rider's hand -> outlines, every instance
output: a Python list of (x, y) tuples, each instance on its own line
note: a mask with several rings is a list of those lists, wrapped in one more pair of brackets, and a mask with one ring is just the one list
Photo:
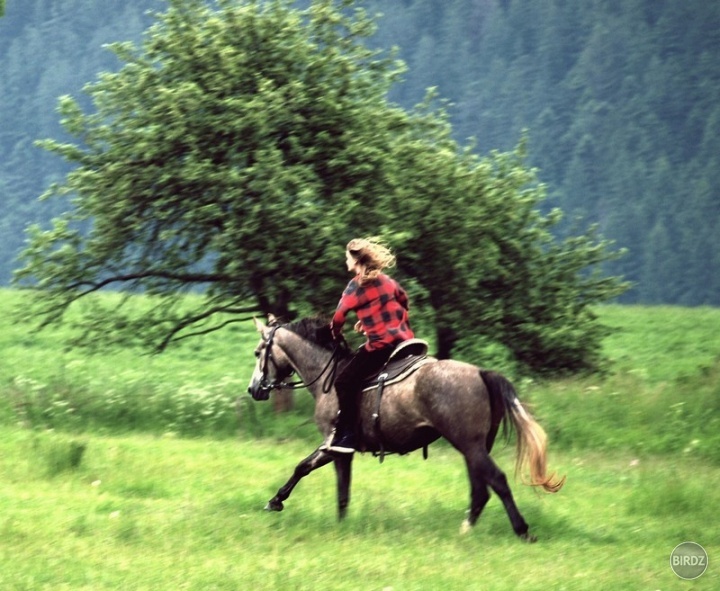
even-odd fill
[(358, 320), (355, 324), (354, 326), (354, 330), (359, 333), (362, 334), (364, 334), (364, 330), (362, 329), (362, 325), (361, 321)]
[(331, 322), (329, 326), (329, 327), (333, 341), (337, 341), (342, 338), (342, 326), (338, 327), (337, 327)]

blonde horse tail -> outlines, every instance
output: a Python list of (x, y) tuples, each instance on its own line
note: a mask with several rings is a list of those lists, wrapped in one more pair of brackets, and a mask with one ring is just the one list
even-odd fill
[[(547, 436), (544, 430), (518, 398), (515, 389), (509, 380), (497, 372), (481, 370), (481, 377), (489, 389), (491, 398), (496, 401), (501, 400), (505, 411), (503, 422), (509, 419), (517, 435), (516, 474), (520, 474), (523, 481), (527, 485), (539, 487), (550, 493), (556, 493), (563, 487), (566, 478), (547, 473)], [(523, 475), (529, 472), (529, 480)]]

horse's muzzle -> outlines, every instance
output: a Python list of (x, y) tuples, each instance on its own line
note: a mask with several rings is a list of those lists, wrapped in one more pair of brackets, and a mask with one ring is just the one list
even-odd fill
[(267, 386), (260, 384), (253, 384), (248, 387), (248, 392), (254, 400), (259, 401), (264, 401), (268, 400), (270, 396), (271, 388)]

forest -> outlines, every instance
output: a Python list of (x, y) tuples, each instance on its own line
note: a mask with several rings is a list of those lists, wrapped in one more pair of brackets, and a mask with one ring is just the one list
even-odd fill
[[(691, 306), (720, 304), (720, 249), (718, 245), (720, 122), (720, 4), (703, 0), (588, 0), (581, 5), (567, 0), (362, 0), (355, 4), (378, 16), (374, 47), (395, 51), (408, 67), (389, 98), (408, 110), (424, 99), (428, 88), (437, 88), (437, 96), (445, 102), (457, 142), (473, 145), (478, 154), (510, 150), (527, 136), (528, 161), (547, 188), (546, 211), (558, 206), (566, 215), (557, 232), (570, 232), (594, 224), (628, 254), (607, 264), (606, 272), (629, 279), (634, 285), (620, 299), (626, 303), (665, 303)], [(83, 86), (97, 79), (99, 72), (116, 70), (121, 64), (103, 45), (116, 41), (141, 42), (143, 33), (153, 22), (151, 11), (164, 11), (165, 0), (8, 0), (0, 26), (1, 93), (0, 122), (0, 284), (9, 283), (28, 223), (46, 223), (70, 205), (37, 199), (51, 183), (59, 181), (69, 172), (64, 162), (34, 145), (36, 140), (47, 138), (66, 140), (56, 109), (60, 95), (70, 95), (83, 102)]]

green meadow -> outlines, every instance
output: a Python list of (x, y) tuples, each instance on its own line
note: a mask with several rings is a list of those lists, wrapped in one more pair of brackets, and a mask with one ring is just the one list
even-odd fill
[[(280, 513), (265, 513), (263, 507), (318, 442), (311, 420), (311, 397), (299, 392), (294, 412), (277, 417), (269, 404), (249, 401), (245, 391), (252, 368), (256, 337), (249, 324), (197, 339), (156, 357), (125, 349), (95, 354), (65, 347), (68, 327), (34, 334), (5, 315), (0, 321), (0, 590), (375, 590), (380, 591), (498, 589), (720, 589), (720, 529), (716, 514), (720, 499), (720, 309), (605, 306), (598, 310), (602, 322), (618, 329), (605, 343), (608, 364), (605, 375), (547, 381), (515, 380), (521, 397), (531, 402), (550, 439), (550, 468), (568, 476), (565, 488), (556, 495), (541, 494), (513, 480), (514, 446), (498, 447), (494, 457), (510, 477), (517, 503), (540, 541), (530, 546), (514, 537), (501, 503), (493, 496), (474, 531), (459, 534), (469, 494), (463, 459), (443, 442), (431, 447), (427, 461), (418, 453), (379, 460), (359, 453), (354, 462), (353, 497), (348, 519), (336, 522), (334, 473), (329, 466), (303, 480)], [(671, 549), (687, 539), (702, 544), (709, 554), (708, 570), (693, 582), (679, 579), (670, 568)], [(21, 293), (0, 291), (6, 310), (22, 304)]]

